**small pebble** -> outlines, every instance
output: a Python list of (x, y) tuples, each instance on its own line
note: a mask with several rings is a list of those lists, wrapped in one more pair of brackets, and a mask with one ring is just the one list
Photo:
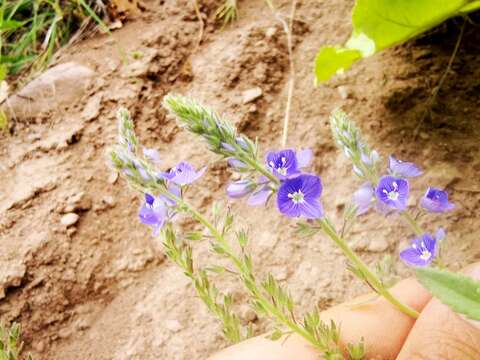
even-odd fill
[(115, 184), (118, 179), (119, 175), (118, 176), (118, 172), (113, 172), (109, 175), (108, 180), (108, 182), (111, 184)]
[(247, 90), (242, 93), (243, 104), (246, 104), (251, 102), (261, 97), (263, 93), (262, 89), (260, 87), (256, 87)]
[(77, 223), (79, 219), (79, 215), (75, 213), (68, 213), (63, 216), (60, 221), (62, 225), (66, 226), (67, 227), (71, 226)]
[(183, 327), (181, 323), (177, 320), (166, 320), (164, 324), (165, 328), (171, 331), (172, 332), (178, 332), (183, 329)]

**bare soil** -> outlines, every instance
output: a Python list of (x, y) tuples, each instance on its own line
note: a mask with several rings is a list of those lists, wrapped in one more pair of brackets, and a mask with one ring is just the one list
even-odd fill
[[(228, 344), (221, 338), (219, 324), (196, 297), (194, 289), (179, 269), (165, 259), (159, 242), (135, 218), (141, 200), (106, 167), (106, 149), (116, 141), (115, 111), (125, 105), (133, 114), (138, 134), (146, 146), (159, 148), (167, 168), (182, 159), (210, 167), (191, 200), (204, 209), (210, 209), (213, 200), (223, 199), (229, 171), (199, 140), (180, 130), (161, 107), (162, 97), (169, 92), (191, 95), (231, 119), (245, 133), (259, 139), (262, 151), (279, 147), (287, 92), (288, 64), (285, 35), (274, 15), (262, 0), (240, 0), (239, 21), (224, 28), (214, 20), (218, 1), (202, 1), (201, 11), (206, 23), (205, 35), (197, 49), (199, 27), (191, 1), (182, 0), (148, 1), (144, 2), (145, 9), (112, 34), (129, 62), (124, 62), (115, 42), (107, 35), (98, 35), (64, 51), (57, 62), (75, 61), (96, 71), (86, 90), (70, 101), (15, 120), (11, 134), (0, 139), (1, 196), (0, 201), (0, 283), (6, 294), (0, 301), (0, 319), (6, 322), (17, 321), (23, 325), (26, 348), (38, 359), (84, 360), (89, 359), (202, 359)], [(321, 175), (324, 185), (323, 202), (326, 210), (339, 225), (343, 208), (360, 181), (352, 176), (350, 166), (333, 144), (328, 123), (329, 112), (340, 105), (354, 117), (371, 145), (384, 154), (419, 163), (427, 172), (413, 184), (412, 198), (419, 198), (428, 184), (448, 189), (458, 209), (446, 215), (425, 217), (424, 224), (432, 232), (442, 223), (449, 235), (448, 261), (453, 268), (480, 259), (480, 34), (478, 27), (467, 23), (460, 50), (433, 107), (427, 103), (445, 69), (460, 31), (459, 21), (451, 21), (420, 39), (381, 53), (354, 66), (345, 76), (314, 88), (312, 66), (315, 53), (322, 44), (342, 43), (350, 33), (349, 16), (353, 1), (299, 1), (294, 30), (294, 57), (297, 73), (288, 146), (313, 148), (315, 155), (313, 171)], [(255, 265), (260, 276), (270, 271), (284, 284), (288, 285), (302, 312), (316, 305), (325, 308), (369, 289), (345, 271), (345, 260), (329, 240), (319, 235), (307, 240), (295, 234), (294, 222), (278, 215), (272, 203), (267, 210), (247, 208), (241, 201), (230, 204), (249, 228)], [(363, 258), (372, 264), (388, 253), (395, 257), (412, 235), (401, 221), (368, 213), (354, 228), (350, 239)], [(259, 333), (268, 329), (267, 323), (252, 316), (236, 281), (226, 277), (218, 285), (232, 291), (245, 323), (252, 322)], [(263, 90), (262, 98), (244, 105), (241, 92), (257, 86)], [(79, 215), (79, 221), (68, 228), (61, 223), (62, 215), (73, 212)], [(288, 15), (289, 1), (278, 1), (279, 11)], [(209, 255), (205, 246), (199, 245), (196, 255), (203, 259)], [(404, 278), (411, 273), (401, 264), (397, 273)], [(422, 118), (419, 134), (414, 132)], [(64, 93), (54, 95), (61, 100)]]

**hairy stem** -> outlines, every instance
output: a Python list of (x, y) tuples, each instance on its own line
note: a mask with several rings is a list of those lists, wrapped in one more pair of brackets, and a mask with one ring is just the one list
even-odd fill
[(401, 213), (401, 215), (408, 223), (416, 235), (423, 235), (424, 232), (420, 226), (410, 213), (406, 211), (405, 211)]
[(228, 257), (234, 264), (241, 275), (242, 281), (248, 280), (250, 286), (246, 286), (255, 300), (259, 302), (264, 309), (279, 322), (304, 338), (314, 346), (321, 348), (313, 336), (303, 328), (290, 319), (265, 296), (254, 279), (251, 272), (246, 265), (244, 261), (237, 256), (229, 243), (225, 238), (215, 227), (211, 222), (207, 219), (193, 206), (184, 200), (170, 193), (166, 189), (161, 192), (173, 200), (174, 200), (188, 211), (196, 220), (207, 228), (210, 233), (221, 246)]
[(344, 239), (338, 235), (336, 231), (328, 222), (325, 218), (323, 218), (317, 221), (321, 228), (327, 236), (331, 238), (340, 248), (347, 257), (356, 267), (362, 274), (367, 282), (381, 295), (394, 306), (405, 314), (414, 318), (418, 318), (419, 314), (418, 312), (400, 301), (386, 288), (380, 280), (368, 267), (356, 254), (348, 245)]

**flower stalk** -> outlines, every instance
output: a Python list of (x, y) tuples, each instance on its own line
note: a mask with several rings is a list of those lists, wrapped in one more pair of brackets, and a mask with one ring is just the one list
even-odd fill
[[(145, 201), (139, 212), (140, 222), (153, 227), (153, 235), (156, 236), (160, 230), (164, 238), (163, 244), (168, 258), (178, 265), (191, 280), (200, 298), (205, 304), (222, 322), (224, 336), (233, 343), (253, 335), (252, 327), (248, 327), (246, 334), (242, 331), (239, 318), (232, 309), (233, 301), (232, 296), (222, 294), (211, 282), (207, 275), (207, 271), (221, 272), (225, 271), (239, 277), (250, 297), (251, 304), (255, 312), (275, 321), (275, 329), (271, 339), (277, 339), (287, 334), (296, 333), (301, 336), (324, 354), (336, 354), (338, 359), (342, 358), (338, 332), (334, 324), (328, 325), (321, 321), (317, 310), (306, 314), (302, 323), (295, 318), (294, 303), (288, 291), (280, 286), (270, 273), (265, 281), (260, 282), (255, 278), (251, 257), (246, 251), (247, 238), (244, 232), (237, 233), (237, 239), (241, 249), (240, 255), (236, 252), (227, 237), (233, 223), (233, 216), (227, 211), (222, 229), (216, 214), (212, 223), (200, 211), (184, 199), (186, 188), (203, 174), (203, 170), (197, 171), (188, 163), (182, 162), (167, 172), (157, 171), (153, 163), (161, 163), (158, 154), (152, 149), (143, 149), (143, 159), (138, 154), (139, 143), (133, 131), (133, 124), (127, 112), (121, 110), (119, 114), (120, 126), (120, 136), (119, 143), (110, 153), (111, 164), (122, 173), (132, 187), (144, 194)], [(227, 258), (235, 267), (235, 272), (222, 266), (208, 267), (194, 266), (191, 246), (186, 240), (200, 240), (206, 237), (210, 239), (211, 250), (219, 255)], [(188, 214), (208, 231), (207, 236), (200, 232), (195, 232), (178, 240), (173, 227), (174, 218), (179, 213)], [(218, 144), (218, 151), (239, 151), (245, 163), (257, 165), (247, 153), (255, 154), (255, 146), (248, 139), (234, 138), (230, 145)], [(349, 344), (348, 354), (363, 353), (363, 343), (355, 345)]]
[(226, 239), (207, 218), (202, 215), (197, 209), (186, 201), (170, 193), (164, 189), (160, 189), (162, 193), (178, 203), (182, 207), (186, 209), (192, 216), (208, 230), (215, 240), (217, 245), (221, 246), (221, 252), (231, 260), (237, 269), (245, 286), (249, 291), (253, 301), (257, 307), (262, 309), (270, 315), (275, 318), (277, 322), (303, 337), (314, 346), (321, 349), (318, 342), (312, 335), (279, 309), (276, 304), (267, 298), (263, 293), (254, 277), (251, 265), (243, 259), (236, 255), (230, 244)]
[[(203, 137), (210, 146), (212, 151), (224, 157), (233, 157), (243, 162), (249, 166), (252, 173), (257, 172), (265, 177), (278, 188), (281, 182), (277, 176), (268, 169), (258, 159), (256, 147), (251, 151), (246, 151), (244, 147), (240, 146), (236, 140), (238, 136), (235, 128), (217, 114), (203, 107), (190, 99), (174, 95), (167, 95), (164, 100), (164, 105), (177, 119), (181, 126), (194, 133)], [(399, 310), (412, 317), (417, 318), (419, 313), (404, 304), (393, 296), (381, 281), (355, 253), (348, 245), (344, 239), (338, 235), (327, 219), (324, 217), (317, 220), (323, 232), (339, 246), (342, 251), (360, 272), (364, 280), (382, 296)], [(358, 150), (350, 153), (350, 157), (358, 160), (359, 172), (365, 171), (371, 179), (375, 179), (378, 155), (363, 144), (360, 140), (358, 132), (350, 123), (344, 121), (338, 126), (345, 126), (338, 133), (342, 134), (338, 141)], [(365, 166), (366, 161), (361, 162), (361, 158), (368, 158), (371, 166)], [(219, 147), (218, 144), (228, 144), (229, 146)], [(243, 135), (242, 139), (247, 139)]]

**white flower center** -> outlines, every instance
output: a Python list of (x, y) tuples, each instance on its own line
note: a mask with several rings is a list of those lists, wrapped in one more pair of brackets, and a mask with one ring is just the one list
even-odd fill
[(393, 186), (393, 190), (391, 191), (390, 192), (385, 189), (383, 189), (383, 193), (385, 193), (390, 200), (395, 201), (398, 199), (399, 195), (398, 190), (398, 186), (397, 182), (393, 182), (392, 184)]
[(273, 161), (269, 161), (271, 162), (269, 164), (272, 169), (276, 169), (277, 172), (281, 175), (286, 176), (287, 174), (287, 170), (288, 170), (286, 166), (286, 157), (281, 157), (281, 164), (278, 168), (276, 165)]
[(301, 190), (297, 190), (299, 191), (289, 194), (288, 193), (288, 198), (292, 199), (292, 200), (294, 203), (295, 204), (303, 203), (304, 201), (304, 195)]
[(430, 259), (432, 255), (431, 252), (426, 249), (423, 249), (422, 252), (421, 256), (420, 254), (420, 259), (421, 259), (425, 261), (429, 260)]

